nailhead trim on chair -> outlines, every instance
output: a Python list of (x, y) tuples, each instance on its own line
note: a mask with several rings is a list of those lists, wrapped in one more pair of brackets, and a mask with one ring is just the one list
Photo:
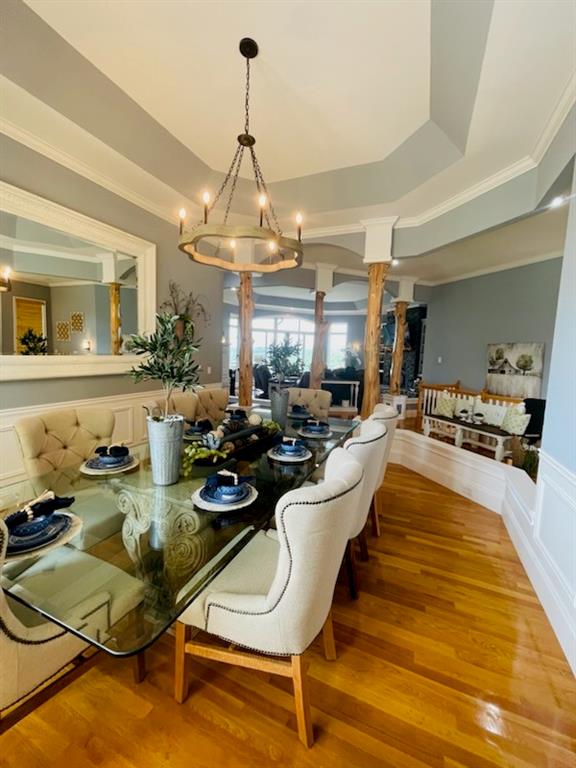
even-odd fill
[[(266, 615), (271, 613), (277, 608), (283, 597), (289, 584), (292, 567), (292, 555), (289, 542), (286, 536), (286, 541), (289, 558), (289, 566), (286, 581), (275, 604), (265, 611), (245, 611), (232, 608), (216, 603), (209, 604), (206, 616), (205, 625), (205, 630), (209, 632), (208, 627), (210, 612), (211, 608), (218, 608), (228, 612), (243, 615)], [(291, 502), (284, 507), (280, 513), (280, 525), (284, 528), (284, 514), (289, 507), (294, 506), (314, 506), (332, 501), (340, 498), (346, 495), (352, 491), (362, 482), (364, 474), (362, 470), (362, 475), (359, 481), (349, 488), (337, 495), (316, 501)], [(302, 655), (300, 654), (293, 654), (290, 650), (284, 653), (278, 652), (262, 651), (251, 646), (242, 645), (233, 640), (217, 635), (222, 639), (244, 648), (268, 655), (280, 656), (293, 655)]]
[(346, 444), (348, 447), (354, 445), (365, 445), (370, 444), (382, 439), (386, 436), (388, 432), (387, 427), (385, 427), (385, 431), (383, 434), (371, 439), (367, 440), (362, 440), (359, 438), (351, 438)]

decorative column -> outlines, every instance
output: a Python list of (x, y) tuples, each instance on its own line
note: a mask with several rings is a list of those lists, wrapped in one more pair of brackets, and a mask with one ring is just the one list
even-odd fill
[[(253, 352), (252, 323), (254, 306), (253, 297), (253, 277), (251, 272), (244, 272), (240, 271), (240, 285), (238, 293), (239, 309), (239, 379), (238, 396), (239, 406), (248, 407), (252, 405), (253, 376)], [(238, 263), (249, 263), (254, 260), (253, 247), (251, 242), (240, 240), (236, 247), (234, 261)]]
[(111, 354), (119, 356), (122, 342), (121, 335), (120, 295), (120, 284), (116, 282), (111, 282), (109, 286), (110, 325), (111, 350)]
[(370, 220), (362, 222), (366, 229), (366, 237), (364, 263), (368, 264), (368, 299), (364, 345), (364, 390), (361, 414), (362, 418), (367, 418), (380, 400), (380, 355), (382, 302), (386, 277), (391, 264), (392, 236), (393, 227), (398, 217), (390, 217), (384, 219)]
[(390, 384), (389, 390), (390, 394), (396, 395), (400, 394), (400, 390), (404, 353), (404, 342), (406, 327), (406, 314), (408, 306), (413, 300), (413, 295), (414, 281), (400, 280), (398, 297), (394, 300), (395, 308), (395, 335), (391, 365)]
[(325, 362), (326, 340), (328, 324), (324, 319), (324, 299), (326, 295), (333, 287), (333, 273), (336, 266), (328, 264), (316, 264), (315, 290), (315, 330), (309, 388), (314, 389), (320, 389), (325, 369)]

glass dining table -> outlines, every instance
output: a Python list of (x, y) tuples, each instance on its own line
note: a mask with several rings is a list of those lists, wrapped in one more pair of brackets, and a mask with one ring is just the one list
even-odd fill
[[(1, 516), (7, 515), (44, 490), (53, 490), (61, 496), (64, 480), (66, 494), (76, 498), (69, 510), (78, 521), (78, 532), (65, 543), (50, 545), (33, 553), (6, 558), (1, 574), (1, 588), (23, 606), (44, 616), (102, 650), (116, 656), (129, 656), (145, 650), (168, 629), (187, 605), (199, 595), (209, 582), (233, 559), (258, 531), (270, 524), (278, 498), (318, 474), (331, 451), (345, 441), (359, 424), (355, 421), (328, 418), (331, 434), (328, 438), (305, 440), (312, 455), (307, 462), (282, 464), (269, 458), (266, 451), (226, 468), (251, 477), (259, 496), (249, 507), (223, 515), (198, 508), (191, 497), (205, 482), (205, 477), (182, 477), (174, 486), (153, 485), (147, 444), (131, 450), (140, 461), (137, 467), (122, 474), (88, 477), (74, 467), (30, 479), (27, 483), (1, 489)], [(284, 435), (297, 437), (298, 422), (288, 419)], [(269, 414), (261, 408), (264, 419)]]

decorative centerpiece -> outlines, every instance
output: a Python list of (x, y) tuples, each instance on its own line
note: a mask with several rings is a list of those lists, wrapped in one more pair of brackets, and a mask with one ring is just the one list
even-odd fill
[[(164, 413), (160, 416), (148, 415), (147, 420), (153, 482), (158, 485), (170, 485), (177, 482), (180, 474), (180, 459), (183, 435), (184, 418), (181, 414), (168, 414), (170, 399), (175, 389), (187, 390), (197, 388), (199, 380), (199, 367), (194, 358), (199, 348), (199, 341), (195, 337), (195, 326), (189, 317), (165, 313), (156, 315), (156, 330), (148, 335), (132, 335), (129, 345), (130, 352), (147, 357), (136, 367), (132, 368), (129, 373), (136, 382), (151, 380), (159, 381), (164, 391), (165, 404)], [(181, 331), (177, 333), (177, 324)]]

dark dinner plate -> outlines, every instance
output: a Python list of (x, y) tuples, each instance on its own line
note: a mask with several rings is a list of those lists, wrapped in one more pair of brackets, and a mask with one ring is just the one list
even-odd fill
[(95, 470), (108, 471), (126, 467), (133, 463), (134, 457), (130, 455), (122, 457), (119, 457), (115, 463), (110, 463), (108, 456), (106, 462), (102, 462), (101, 457), (94, 457), (87, 460), (85, 465), (88, 469)]
[[(221, 486), (211, 489), (205, 486), (200, 490), (200, 497), (206, 502), (214, 504), (236, 504), (245, 500), (250, 495), (251, 487), (247, 482), (237, 486)], [(233, 490), (235, 492), (229, 492)]]
[(26, 536), (18, 536), (16, 532), (9, 533), (7, 551), (7, 555), (20, 554), (35, 550), (48, 544), (56, 540), (70, 528), (72, 524), (72, 519), (69, 515), (54, 513), (48, 525), (40, 531), (32, 535)]

